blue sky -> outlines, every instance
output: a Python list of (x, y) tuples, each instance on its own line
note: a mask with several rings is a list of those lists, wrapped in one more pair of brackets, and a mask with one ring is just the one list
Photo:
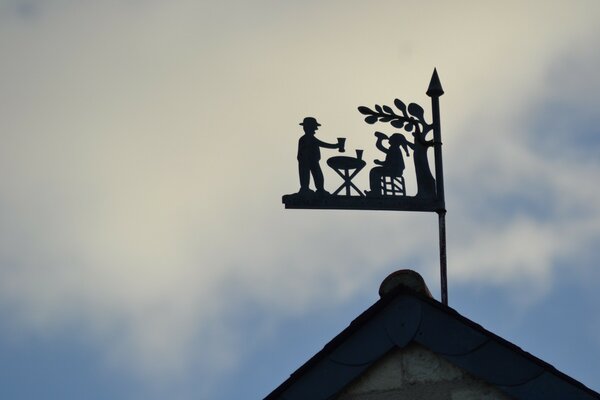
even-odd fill
[[(373, 145), (375, 128), (391, 134), (390, 126), (364, 124), (358, 105), (389, 104), (396, 98), (430, 107), (425, 91), (436, 66), (446, 93), (441, 99), (448, 233), (449, 302), (454, 309), (600, 392), (600, 339), (598, 250), (600, 246), (600, 131), (597, 111), (600, 104), (598, 1), (467, 2), (407, 1), (158, 1), (1, 0), (0, 5), (0, 138), (0, 398), (218, 399), (263, 398), (375, 300), (381, 279), (398, 268), (413, 268), (423, 275), (435, 297), (439, 297), (436, 215), (407, 213), (283, 210), (281, 195), (298, 190), (296, 147), (302, 118), (311, 114), (323, 124), (318, 135), (327, 142), (344, 135), (349, 150), (364, 149), (366, 161), (380, 157)], [(340, 178), (325, 170), (326, 187), (333, 188)], [(407, 163), (407, 191), (416, 190)], [(369, 174), (361, 173), (355, 182), (366, 188)]]

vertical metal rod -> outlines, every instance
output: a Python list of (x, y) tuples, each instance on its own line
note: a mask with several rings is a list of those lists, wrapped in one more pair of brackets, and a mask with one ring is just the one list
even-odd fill
[(438, 205), (439, 233), (440, 265), (441, 293), (442, 303), (447, 306), (448, 304), (447, 271), (446, 248), (446, 235), (445, 216), (446, 214), (443, 173), (442, 152), (441, 127), (440, 120), (439, 97), (445, 94), (435, 68), (426, 94), (431, 98), (432, 110), (432, 117), (434, 149), (436, 184), (436, 201)]
[(436, 191), (437, 200), (444, 208), (445, 206), (444, 179), (443, 172), (442, 149), (439, 103), (439, 97), (432, 97), (433, 130), (434, 148)]
[(447, 273), (446, 244), (446, 227), (445, 220), (446, 210), (438, 210), (439, 232), (439, 239), (440, 261), (440, 271), (441, 293), (442, 304), (448, 306), (448, 296)]
[(443, 95), (444, 93), (436, 70), (434, 70), (429, 87), (426, 93), (431, 99), (432, 111), (432, 121), (434, 150), (435, 166), (436, 192), (436, 201), (441, 205), (440, 209), (445, 209), (444, 181), (443, 176), (442, 148), (441, 131), (440, 114), (439, 97)]

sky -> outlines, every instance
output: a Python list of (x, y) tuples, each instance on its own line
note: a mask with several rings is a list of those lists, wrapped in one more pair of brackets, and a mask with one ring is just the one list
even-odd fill
[[(280, 198), (299, 189), (296, 154), (302, 118), (313, 115), (322, 124), (317, 137), (330, 142), (345, 136), (348, 153), (361, 148), (368, 163), (383, 155), (376, 150), (374, 132), (395, 133), (390, 124), (366, 125), (356, 107), (392, 103), (395, 98), (422, 105), (431, 119), (429, 98), (424, 95), (435, 67), (446, 94), (440, 99), (447, 213), (449, 305), (460, 313), (547, 362), (596, 391), (600, 391), (600, 272), (597, 268), (600, 244), (600, 77), (599, 1), (443, 1), (105, 0), (0, 0), (0, 398), (121, 399), (260, 399), (268, 394), (376, 300), (379, 283), (394, 270), (410, 268), (422, 274), (436, 299), (440, 299), (436, 214), (402, 212), (285, 210)], [(332, 191), (342, 182), (322, 161), (326, 188)], [(406, 164), (408, 194), (416, 191), (410, 161)], [(367, 189), (368, 172), (357, 175), (355, 184)], [(338, 153), (323, 150), (323, 160)]]

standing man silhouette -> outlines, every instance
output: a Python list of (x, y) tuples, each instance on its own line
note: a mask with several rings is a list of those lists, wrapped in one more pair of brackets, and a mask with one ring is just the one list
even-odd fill
[(320, 125), (314, 117), (305, 117), (303, 121), (300, 125), (303, 126), (304, 135), (300, 137), (298, 144), (298, 153), (297, 157), (299, 169), (300, 187), (299, 194), (307, 195), (313, 192), (309, 189), (310, 177), (311, 173), (312, 175), (317, 195), (326, 195), (330, 194), (324, 188), (324, 178), (319, 163), (321, 157), (320, 152), (320, 147), (329, 148), (339, 148), (340, 151), (343, 151), (343, 140), (338, 140), (338, 144), (330, 144), (322, 141), (316, 138), (315, 134)]

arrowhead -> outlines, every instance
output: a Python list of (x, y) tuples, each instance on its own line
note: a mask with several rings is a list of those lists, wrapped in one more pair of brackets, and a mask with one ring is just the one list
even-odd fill
[(430, 82), (429, 87), (426, 93), (429, 97), (439, 97), (444, 94), (443, 88), (442, 88), (437, 72), (437, 71), (434, 67), (434, 71)]

